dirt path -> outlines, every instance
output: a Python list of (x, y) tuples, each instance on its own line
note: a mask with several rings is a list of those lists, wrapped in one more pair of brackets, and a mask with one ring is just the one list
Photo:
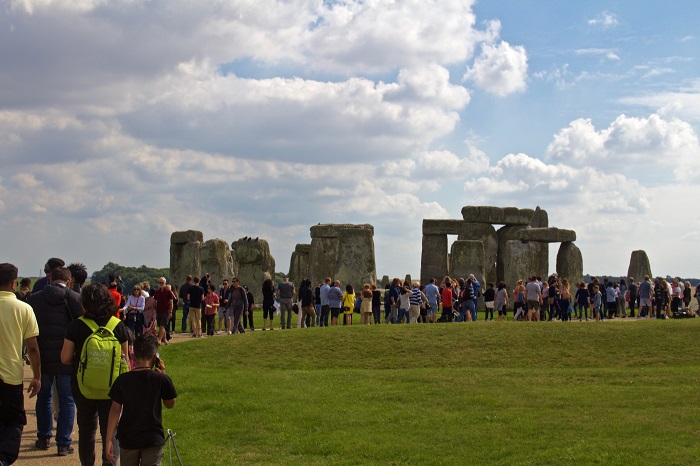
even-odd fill
[[(74, 426), (72, 437), (75, 453), (71, 455), (62, 457), (57, 456), (57, 448), (52, 437), (50, 449), (43, 451), (35, 448), (35, 443), (37, 439), (37, 434), (35, 404), (36, 398), (29, 399), (25, 393), (25, 408), (27, 416), (27, 424), (24, 429), (20, 448), (19, 459), (13, 464), (26, 466), (35, 465), (39, 465), (48, 461), (51, 465), (66, 466), (79, 466), (80, 462), (78, 458), (78, 428), (76, 423)], [(101, 463), (102, 442), (98, 431), (96, 442), (96, 465)], [(25, 366), (24, 373), (24, 386), (27, 387), (32, 377), (32, 373), (29, 366)], [(185, 335), (177, 333), (169, 343), (174, 343), (189, 339), (189, 334)]]

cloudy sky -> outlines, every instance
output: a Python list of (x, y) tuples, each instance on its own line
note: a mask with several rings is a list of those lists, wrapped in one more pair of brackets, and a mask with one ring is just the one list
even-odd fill
[(700, 66), (698, 62), (700, 2), (514, 0), (506, 2), (454, 0), (223, 0), (215, 2), (168, 0), (0, 0), (0, 236), (3, 261), (17, 264), (22, 275), (37, 275), (49, 256), (84, 262), (92, 272), (111, 260), (124, 265), (168, 266), (170, 232), (193, 228), (230, 242), (246, 235), (268, 239), (279, 271), (287, 272), (294, 244), (310, 242), (309, 227), (318, 223), (369, 223), (374, 225), (378, 275), (419, 275), (422, 218), (460, 218), (464, 204), (546, 208), (552, 226), (576, 229), (586, 274), (626, 274), (631, 250), (646, 249), (654, 273), (700, 277), (694, 258), (700, 257), (700, 219), (695, 203), (700, 197)]

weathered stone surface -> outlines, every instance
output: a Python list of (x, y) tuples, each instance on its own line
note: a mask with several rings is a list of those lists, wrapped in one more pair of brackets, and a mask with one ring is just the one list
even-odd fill
[(549, 228), (529, 228), (521, 230), (518, 237), (523, 241), (532, 241), (548, 243), (557, 242), (572, 242), (576, 240), (576, 231), (551, 227)]
[(381, 280), (380, 285), (381, 283), (381, 289), (384, 289), (385, 286), (391, 283), (391, 281), (388, 275), (384, 275)]
[(450, 257), (450, 276), (454, 278), (466, 278), (473, 273), (479, 282), (483, 284), (485, 275), (484, 269), (485, 255), (484, 243), (482, 241), (470, 240), (458, 240), (452, 243)]
[(513, 207), (509, 207), (503, 208), (487, 206), (464, 206), (462, 210), (463, 219), (468, 222), (494, 224), (517, 225), (529, 225), (534, 213), (533, 209), (520, 209)]
[(431, 278), (435, 278), (438, 283), (447, 275), (449, 270), (448, 253), (448, 242), (446, 234), (436, 234), (434, 235), (424, 234), (422, 238), (421, 266), (420, 279), (423, 285), (428, 284)]
[[(508, 225), (497, 230), (498, 246), (496, 272), (496, 280), (499, 281), (505, 280), (505, 262), (504, 264), (506, 242), (510, 240), (519, 240), (519, 232), (527, 227), (523, 225)], [(506, 282), (510, 287), (510, 283)]]
[(504, 270), (504, 280), (510, 290), (519, 278), (525, 280), (526, 278), (534, 275), (542, 277), (547, 277), (548, 273), (548, 263), (549, 257), (548, 246), (546, 243), (534, 242), (525, 242), (518, 240), (509, 240), (505, 242), (503, 258)]
[(627, 277), (633, 277), (638, 284), (647, 275), (653, 277), (648, 256), (644, 250), (636, 250), (631, 253), (630, 263), (628, 268)]
[(370, 224), (318, 224), (310, 228), (310, 232), (311, 238), (337, 238), (342, 231), (368, 230), (373, 237), (374, 232), (374, 227)]
[(556, 270), (559, 277), (566, 278), (569, 282), (572, 290), (574, 290), (577, 284), (583, 281), (583, 261), (580, 249), (572, 242), (563, 242), (560, 246), (557, 254), (556, 263)]
[(303, 280), (310, 277), (309, 272), (309, 256), (311, 245), (307, 244), (297, 244), (294, 251), (291, 256), (288, 276), (291, 282), (298, 288)]
[(374, 230), (372, 225), (330, 224), (311, 226), (311, 235), (312, 239), (308, 256), (309, 266), (309, 277), (314, 285), (320, 283), (325, 277), (329, 276), (339, 280), (344, 284), (348, 283), (355, 287), (361, 286), (366, 283), (372, 284), (376, 282), (376, 267), (373, 237)]
[[(488, 224), (464, 222), (462, 227), (462, 231), (458, 237), (458, 241), (467, 240), (474, 240), (483, 242), (484, 248), (484, 263), (482, 267), (484, 272), (484, 280), (495, 282), (496, 278), (496, 264), (498, 249), (498, 239), (496, 231), (493, 226)], [(449, 273), (453, 273), (451, 268)]]
[(439, 219), (423, 219), (422, 232), (425, 235), (459, 235), (463, 230), (465, 221), (461, 220)]
[(211, 282), (218, 287), (224, 278), (230, 279), (235, 276), (237, 271), (235, 267), (233, 256), (227, 242), (219, 238), (207, 240), (200, 249), (200, 264), (202, 273), (209, 273)]
[(170, 244), (170, 283), (179, 287), (184, 283), (187, 275), (197, 276), (201, 276), (200, 257), (200, 250), (203, 244), (200, 240), (183, 244)]
[(533, 215), (529, 226), (532, 228), (546, 228), (549, 226), (548, 221), (548, 215), (546, 211), (537, 206)]
[(274, 279), (275, 271), (275, 261), (270, 252), (268, 241), (263, 239), (242, 238), (230, 244), (238, 266), (238, 277), (242, 285), (247, 285), (254, 298), (256, 304), (262, 304), (262, 283), (267, 279)]
[(176, 231), (171, 234), (171, 238), (170, 243), (182, 245), (191, 242), (203, 242), (203, 234), (201, 231), (191, 230), (185, 231)]

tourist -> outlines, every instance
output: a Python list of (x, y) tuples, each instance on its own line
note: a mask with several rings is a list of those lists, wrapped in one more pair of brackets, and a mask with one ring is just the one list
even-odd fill
[(561, 281), (561, 285), (559, 299), (559, 310), (562, 321), (570, 321), (571, 304), (572, 298), (570, 290), (570, 285), (567, 278), (563, 278)]
[(440, 291), (435, 283), (435, 279), (431, 278), (428, 285), (425, 288), (424, 292), (427, 298), (428, 302), (428, 306), (426, 314), (427, 320), (428, 322), (433, 323), (436, 321), (436, 316), (439, 306), (438, 301), (440, 297)]
[(648, 275), (647, 274), (639, 285), (638, 290), (638, 295), (640, 300), (639, 313), (638, 318), (643, 318), (654, 317), (653, 302), (652, 300), (654, 295), (654, 288)]
[(216, 286), (210, 283), (208, 286), (207, 293), (204, 299), (204, 309), (206, 334), (211, 337), (215, 335), (215, 330), (214, 326), (217, 313), (220, 306), (219, 296), (216, 292)]
[(403, 285), (398, 288), (399, 298), (398, 303), (398, 307), (396, 323), (410, 323), (410, 302), (411, 290), (407, 282), (404, 282)]
[(275, 310), (275, 293), (274, 282), (268, 278), (263, 282), (262, 286), (263, 304), (262, 302), (263, 312), (263, 325), (262, 330), (266, 330), (268, 326), (268, 317), (269, 319), (269, 330), (273, 330), (273, 321)]
[(381, 311), (382, 293), (378, 288), (376, 284), (372, 284), (371, 288), (372, 292), (372, 306), (373, 324), (381, 324)]
[(526, 320), (533, 321), (538, 321), (540, 318), (540, 306), (542, 303), (542, 294), (536, 276), (533, 276), (525, 287), (526, 291), (527, 306), (528, 312)]
[(468, 321), (469, 322), (473, 321), (474, 307), (473, 301), (474, 293), (474, 289), (470, 278), (466, 281), (460, 280), (460, 290), (459, 294), (460, 312), (456, 319), (456, 322)]
[(23, 302), (27, 302), (29, 297), (31, 294), (31, 279), (27, 278), (23, 278), (19, 284), (19, 291), (15, 291), (16, 298)]
[(291, 329), (292, 309), (292, 300), (296, 293), (295, 287), (293, 283), (289, 281), (289, 277), (284, 277), (283, 282), (279, 284), (277, 291), (279, 299), (280, 310), (281, 328), (284, 329)]
[(689, 281), (684, 282), (683, 296), (683, 300), (684, 308), (688, 310), (690, 310), (690, 303), (692, 299), (693, 291), (692, 293), (691, 285)]
[(593, 296), (593, 311), (592, 311), (595, 315), (597, 321), (603, 320), (602, 300), (602, 295), (599, 285), (594, 285), (593, 290), (594, 295)]
[(617, 311), (617, 304), (618, 300), (617, 293), (615, 289), (615, 282), (608, 282), (607, 288), (605, 289), (607, 306), (607, 314), (609, 319), (615, 318)]
[(666, 286), (662, 279), (658, 278), (654, 282), (654, 294), (655, 316), (659, 319), (663, 319), (665, 314), (664, 311), (665, 310), (668, 291)]
[(618, 313), (621, 314), (622, 318), (627, 318), (627, 308), (626, 304), (627, 294), (627, 286), (623, 277), (619, 283), (618, 290), (617, 288), (618, 296)]
[(340, 281), (336, 279), (328, 291), (328, 297), (331, 316), (331, 325), (336, 326), (338, 325), (338, 319), (341, 312), (342, 311), (344, 295), (343, 291), (340, 288)]
[(581, 282), (578, 286), (575, 296), (575, 301), (577, 302), (579, 310), (578, 318), (581, 322), (584, 315), (585, 310), (585, 318), (588, 322), (590, 297), (588, 290), (585, 283)]
[(316, 315), (316, 326), (320, 326), (321, 312), (321, 303), (320, 292), (322, 284), (320, 284), (314, 288), (314, 307)]
[(249, 328), (250, 331), (254, 331), (253, 312), (254, 300), (254, 296), (249, 290), (247, 285), (243, 285), (243, 289), (245, 290), (248, 304), (247, 310), (243, 313), (243, 328)]
[(42, 388), (42, 379), (40, 355), (37, 339), (39, 329), (35, 315), (30, 305), (17, 299), (15, 293), (17, 286), (18, 269), (13, 264), (3, 263), (0, 266), (0, 339), (1, 343), (0, 348), (0, 391), (0, 464), (12, 464), (17, 460), (20, 449), (22, 433), (27, 423), (23, 390), (24, 361), (22, 357), (23, 344), (26, 344), (32, 374), (28, 389), (29, 397), (32, 398), (38, 394)]
[(81, 263), (72, 263), (66, 267), (71, 271), (72, 281), (72, 289), (79, 294), (86, 281), (88, 276), (88, 272), (86, 266)]
[(61, 363), (61, 355), (64, 336), (70, 323), (83, 314), (80, 303), (80, 295), (70, 288), (72, 277), (67, 267), (58, 267), (52, 270), (50, 284), (40, 291), (31, 295), (28, 300), (28, 304), (33, 307), (40, 333), (37, 339), (41, 356), (42, 386), (36, 400), (37, 434), (36, 449), (49, 450), (53, 427), (52, 396), (52, 386), (55, 382), (58, 404), (58, 412), (56, 430), (56, 444), (59, 456), (65, 456), (73, 453), (71, 434), (73, 429), (75, 409), (70, 387), (72, 367)]
[(523, 280), (519, 279), (513, 292), (514, 306), (514, 320), (518, 320), (522, 316), (526, 316), (527, 311), (525, 295), (526, 289), (523, 284)]
[(453, 318), (453, 296), (452, 283), (450, 277), (445, 277), (443, 280), (443, 287), (441, 292), (442, 308), (442, 314), (440, 320), (443, 322), (452, 322)]
[(365, 325), (369, 325), (372, 321), (372, 302), (373, 296), (370, 284), (365, 284), (361, 293), (361, 305), (360, 310), (361, 320), (361, 324)]
[(190, 304), (189, 314), (190, 324), (190, 328), (192, 333), (192, 337), (201, 338), (202, 334), (201, 317), (201, 309), (203, 298), (205, 294), (204, 289), (199, 285), (200, 281), (200, 277), (196, 276), (193, 279), (193, 285), (189, 287), (187, 297)]
[(187, 325), (189, 313), (190, 303), (187, 298), (189, 289), (192, 285), (192, 276), (187, 274), (185, 283), (180, 286), (179, 293), (179, 297), (183, 303), (183, 313), (182, 317), (181, 330), (184, 334), (187, 330)]
[(331, 277), (326, 277), (321, 285), (319, 289), (319, 294), (321, 306), (321, 312), (319, 320), (319, 325), (322, 327), (327, 327), (329, 324), (330, 308), (328, 296), (328, 293), (331, 287)]
[(127, 325), (134, 334), (136, 336), (140, 336), (143, 332), (144, 317), (143, 314), (146, 300), (141, 294), (141, 289), (139, 285), (135, 285), (132, 290), (132, 294), (128, 297), (123, 309), (123, 313), (126, 319)]
[(299, 293), (300, 303), (302, 316), (301, 321), (303, 326), (310, 327), (316, 327), (316, 317), (314, 305), (314, 295), (311, 286), (311, 282), (308, 278), (301, 282)]
[(420, 315), (420, 309), (422, 302), (422, 294), (418, 282), (414, 282), (410, 290), (409, 301), (409, 319), (410, 323), (417, 323), (418, 318)]
[(401, 284), (400, 278), (394, 278), (389, 288), (388, 296), (391, 304), (390, 322), (394, 324), (398, 323), (399, 303), (399, 299)]
[(156, 304), (156, 322), (158, 329), (158, 338), (159, 344), (164, 345), (168, 344), (166, 337), (166, 326), (168, 326), (169, 320), (172, 313), (172, 306), (173, 292), (167, 288), (166, 278), (162, 277), (158, 279), (159, 288), (155, 292), (154, 297)]
[[(82, 465), (95, 465), (95, 438), (98, 422), (103, 446), (106, 444), (106, 432), (111, 400), (107, 399), (90, 399), (83, 395), (78, 384), (77, 377), (80, 357), (83, 345), (93, 332), (86, 322), (81, 319), (72, 320), (66, 332), (61, 355), (62, 364), (73, 364), (71, 383), (71, 389), (77, 412), (77, 420), (79, 435), (79, 457)], [(84, 313), (84, 318), (94, 321), (99, 327), (106, 326), (115, 312), (114, 301), (106, 288), (97, 283), (92, 283), (83, 288), (81, 294), (81, 303)], [(128, 365), (128, 328), (121, 320), (114, 328), (113, 334), (121, 344), (122, 354)], [(119, 454), (118, 444), (114, 443), (114, 460), (108, 460), (103, 447), (102, 460), (102, 465), (116, 465)]]
[(227, 327), (231, 334), (246, 333), (241, 321), (243, 313), (249, 311), (249, 306), (245, 290), (240, 286), (239, 279), (235, 277), (232, 280), (232, 284), (233, 288), (230, 295), (229, 307), (227, 310), (227, 320), (229, 324)]
[(638, 288), (633, 277), (628, 277), (629, 284), (627, 288), (627, 295), (626, 299), (629, 312), (629, 316), (633, 318), (635, 317), (635, 307), (637, 302), (638, 294), (637, 292)]
[(111, 388), (109, 394), (111, 401), (105, 449), (108, 461), (115, 461), (113, 437), (118, 438), (122, 465), (161, 465), (164, 447), (166, 442), (162, 422), (162, 405), (169, 409), (174, 407), (177, 394), (171, 379), (165, 373), (165, 367), (157, 352), (158, 347), (157, 342), (152, 336), (141, 336), (134, 341), (134, 351), (135, 369), (119, 376)]
[(493, 321), (493, 317), (495, 304), (494, 303), (496, 292), (493, 283), (488, 283), (487, 288), (484, 292), (484, 296), (485, 314), (484, 320), (489, 320)]
[(352, 316), (354, 311), (355, 301), (355, 294), (352, 285), (346, 284), (346, 289), (342, 297), (342, 306), (344, 317), (344, 325), (352, 325)]
[(218, 333), (223, 331), (228, 333), (228, 325), (226, 325), (226, 309), (228, 308), (231, 290), (228, 279), (223, 279), (222, 282), (223, 287), (218, 291), (219, 300), (218, 315)]
[[(505, 282), (502, 281), (497, 284), (497, 290), (494, 296), (493, 307), (497, 310), (498, 314), (497, 322), (504, 320), (507, 314), (508, 298), (508, 294)], [(492, 290), (492, 284), (489, 284), (489, 285)], [(485, 300), (486, 298), (486, 291), (485, 293)], [(488, 312), (488, 306), (487, 309)]]
[(481, 286), (478, 280), (474, 274), (470, 274), (467, 281), (471, 284), (472, 290), (472, 304), (469, 309), (471, 313), (471, 321), (476, 321), (478, 313), (478, 299), (481, 295)]
[(682, 290), (680, 282), (678, 278), (677, 278), (672, 281), (671, 307), (671, 315), (677, 315), (679, 312), (682, 305)]
[(50, 258), (47, 262), (44, 267), (45, 276), (37, 280), (34, 284), (32, 289), (32, 293), (38, 292), (42, 290), (46, 287), (50, 285), (51, 272), (56, 268), (65, 266), (65, 262), (59, 258)]

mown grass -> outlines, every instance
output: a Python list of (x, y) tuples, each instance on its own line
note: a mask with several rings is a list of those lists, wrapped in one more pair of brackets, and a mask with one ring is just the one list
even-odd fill
[(695, 464), (700, 456), (700, 410), (696, 401), (700, 378), (700, 357), (695, 346), (700, 332), (700, 319), (678, 321), (559, 323), (483, 322), (460, 324), (358, 326), (266, 332), (189, 341), (163, 348), (161, 354), (180, 394), (175, 409), (164, 414), (165, 427), (177, 432), (177, 443), (186, 465), (279, 464)]

